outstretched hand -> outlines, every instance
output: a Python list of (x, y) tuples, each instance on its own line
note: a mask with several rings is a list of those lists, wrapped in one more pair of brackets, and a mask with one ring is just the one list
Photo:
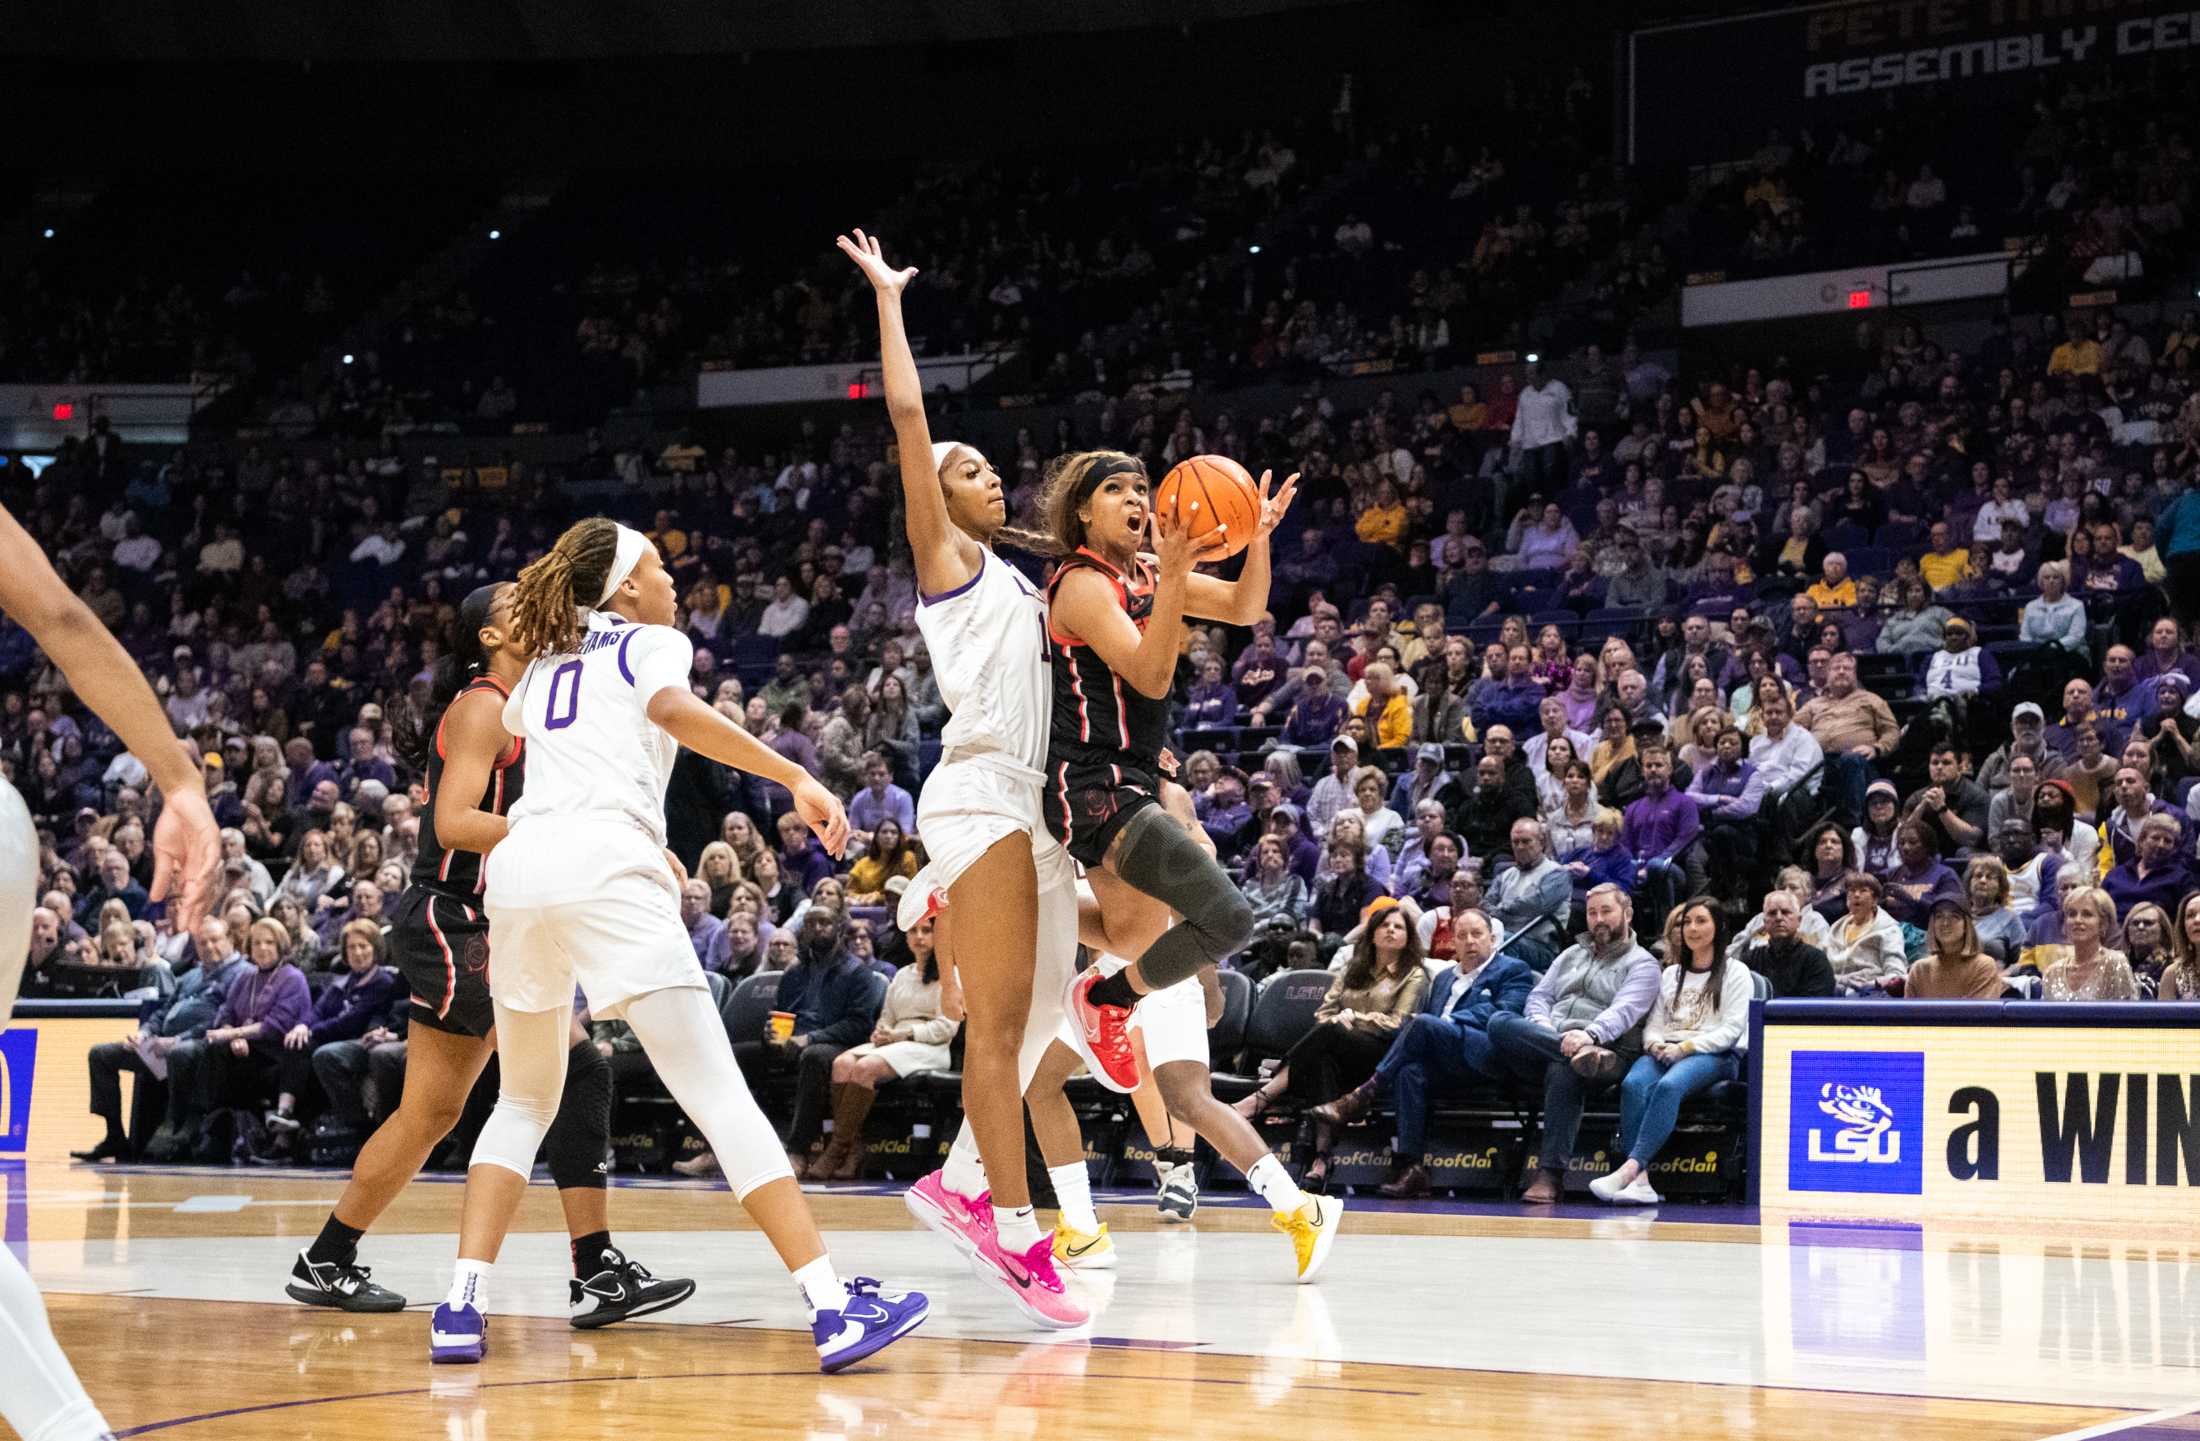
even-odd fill
[(1259, 492), (1261, 504), (1261, 515), (1255, 535), (1256, 539), (1268, 536), (1274, 531), (1288, 510), (1295, 497), (1300, 474), (1295, 472), (1288, 476), (1281, 491), (1271, 498), (1270, 493), (1272, 472), (1264, 469), (1259, 482)]
[(163, 796), (163, 808), (155, 826), (153, 840), (155, 870), (148, 896), (153, 901), (169, 900), (177, 931), (188, 935), (208, 913), (220, 872), (222, 856), (220, 835), (202, 789), (193, 786)]
[(919, 272), (915, 266), (896, 270), (884, 260), (878, 238), (867, 234), (859, 228), (854, 230), (852, 239), (846, 235), (836, 236), (836, 246), (858, 266), (879, 293), (898, 296)]

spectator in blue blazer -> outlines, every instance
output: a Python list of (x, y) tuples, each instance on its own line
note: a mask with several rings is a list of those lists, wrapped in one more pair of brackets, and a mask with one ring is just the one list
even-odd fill
[(1427, 1119), (1432, 1096), (1462, 1090), (1478, 1078), (1494, 1073), (1487, 1026), (1495, 1014), (1521, 1015), (1537, 980), (1536, 973), (1516, 958), (1496, 955), (1499, 939), (1487, 915), (1469, 910), (1451, 920), (1456, 963), (1436, 976), (1419, 1011), (1409, 1018), (1368, 1081), (1311, 1113), (1317, 1120), (1344, 1126), (1365, 1113), (1387, 1089), (1396, 1089), (1397, 1128), (1393, 1146), (1393, 1177), (1380, 1188), (1385, 1196), (1401, 1199), (1427, 1195), (1431, 1186), (1424, 1158)]

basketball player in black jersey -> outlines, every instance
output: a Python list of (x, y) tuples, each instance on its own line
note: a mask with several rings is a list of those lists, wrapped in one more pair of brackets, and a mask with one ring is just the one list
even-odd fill
[[(1073, 978), (1065, 1001), (1070, 1033), (1096, 1079), (1122, 1094), (1135, 1090), (1140, 1071), (1126, 1027), (1139, 996), (1205, 975), (1246, 943), (1253, 927), (1249, 905), (1217, 861), (1163, 808), (1160, 776), (1168, 729), (1167, 706), (1187, 616), (1249, 626), (1267, 610), (1270, 572), (1269, 536), (1295, 497), (1296, 474), (1271, 499), (1269, 474), (1260, 479), (1260, 518), (1235, 582), (1197, 574), (1194, 566), (1219, 554), (1226, 541), (1186, 538), (1195, 517), (1155, 517), (1143, 464), (1125, 453), (1100, 451), (1072, 454), (1051, 467), (1042, 503), (1048, 543), (1062, 558), (1048, 588), (1054, 707), (1044, 810), (1050, 829), (1087, 872), (1110, 953), (1138, 959), (1106, 979), (1089, 969)], [(1208, 1138), (1271, 1206), (1274, 1226), (1292, 1239), (1299, 1281), (1310, 1281), (1325, 1261), (1342, 1207), (1337, 1198), (1307, 1196), (1242, 1119), (1209, 1093), (1171, 1096), (1169, 1109)], [(1156, 555), (1142, 555), (1151, 522)]]
[[(400, 1311), (404, 1298), (376, 1284), (356, 1259), (357, 1242), (456, 1124), (469, 1094), (494, 1051), (493, 1014), (488, 987), (489, 935), (480, 904), (482, 857), (505, 836), (505, 813), (522, 792), (522, 741), (507, 739), (498, 715), (525, 662), (504, 646), (511, 585), (478, 587), (461, 605), (457, 632), (426, 712), (441, 715), (431, 732), (417, 723), (401, 738), (408, 759), (426, 771), (429, 793), (410, 885), (393, 909), (391, 951), (411, 994), (403, 1100), (363, 1147), (348, 1186), (315, 1242), (298, 1256), (286, 1292), (303, 1303), (356, 1312)], [(610, 1070), (576, 1021), (560, 1110), (545, 1145), (571, 1235), (575, 1275), (569, 1286), (571, 1324), (584, 1330), (667, 1309), (693, 1294), (693, 1281), (655, 1277), (612, 1246), (607, 1223), (606, 1178), (611, 1092)]]

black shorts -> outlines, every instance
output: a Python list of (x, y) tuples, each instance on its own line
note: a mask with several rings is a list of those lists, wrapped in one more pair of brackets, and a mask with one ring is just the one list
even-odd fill
[(414, 884), (400, 896), (393, 911), (389, 940), (393, 960), (410, 991), (410, 1023), (476, 1039), (489, 1035), (495, 1023), (488, 981), (489, 947), (487, 919), (478, 905)]
[(1122, 827), (1146, 807), (1159, 804), (1158, 779), (1151, 771), (1114, 764), (1087, 765), (1058, 761), (1053, 764), (1042, 797), (1042, 812), (1050, 833), (1086, 868), (1098, 867)]

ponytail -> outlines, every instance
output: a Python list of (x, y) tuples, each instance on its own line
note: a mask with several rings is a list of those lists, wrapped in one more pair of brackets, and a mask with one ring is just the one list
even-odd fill
[(510, 630), (513, 646), (529, 660), (547, 654), (563, 654), (577, 650), (581, 640), (580, 595), (598, 596), (614, 564), (617, 547), (617, 525), (609, 519), (595, 516), (569, 527), (545, 554), (520, 572), (511, 606)]
[(401, 759), (416, 770), (425, 770), (434, 748), (434, 737), (444, 711), (463, 689), (487, 670), (488, 653), (481, 644), (480, 631), (491, 623), (496, 596), (505, 583), (493, 582), (473, 590), (460, 605), (453, 633), (449, 636), (446, 652), (435, 667), (426, 704), (406, 707), (395, 723), (395, 747)]

